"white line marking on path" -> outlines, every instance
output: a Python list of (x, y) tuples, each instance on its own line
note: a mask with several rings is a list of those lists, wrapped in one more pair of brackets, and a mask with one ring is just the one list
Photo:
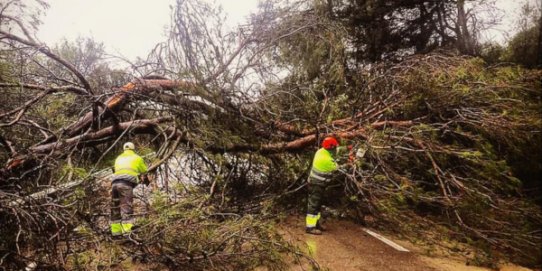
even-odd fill
[(377, 233), (365, 228), (362, 229), (370, 235), (378, 239), (388, 245), (394, 248), (399, 251), (408, 252), (409, 252), (409, 250), (405, 248), (386, 238)]

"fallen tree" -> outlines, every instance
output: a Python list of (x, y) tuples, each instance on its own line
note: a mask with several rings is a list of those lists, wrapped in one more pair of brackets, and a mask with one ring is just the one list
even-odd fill
[[(329, 204), (356, 221), (370, 215), (378, 220), (373, 226), (392, 227), (407, 236), (425, 238), (433, 232), (459, 242), (478, 246), (477, 263), (486, 264), (499, 257), (533, 265), (540, 257), (542, 215), (531, 194), (541, 173), (540, 70), (529, 70), (514, 66), (488, 66), (478, 58), (464, 57), (448, 51), (411, 56), (398, 63), (347, 64), (353, 61), (348, 51), (348, 34), (340, 24), (305, 6), (273, 7), (253, 18), (252, 25), (240, 30), (235, 42), (210, 28), (209, 21), (219, 24), (220, 17), (187, 0), (176, 6), (170, 42), (158, 47), (148, 60), (149, 71), (120, 85), (92, 85), (92, 76), (84, 76), (53, 50), (44, 50), (26, 34), (26, 38), (0, 31), (0, 40), (13, 50), (3, 53), (2, 64), (19, 69), (1, 69), (0, 89), (8, 101), (1, 106), (0, 125), (1, 162), (6, 162), (0, 173), (2, 240), (0, 251), (18, 269), (31, 259), (58, 269), (82, 251), (57, 246), (64, 242), (77, 242), (75, 228), (82, 224), (91, 225), (93, 240), (103, 241), (99, 221), (103, 221), (107, 192), (95, 188), (93, 172), (110, 166), (123, 141), (136, 141), (142, 153), (157, 152), (153, 165), (159, 185), (141, 223), (144, 230), (133, 251), (147, 250), (154, 260), (171, 268), (214, 268), (213, 262), (231, 262), (234, 267), (250, 268), (259, 263), (242, 260), (253, 256), (272, 266), (282, 264), (273, 254), (287, 247), (279, 242), (268, 242), (273, 232), (263, 223), (284, 206), (303, 209), (304, 183), (312, 155), (323, 136), (336, 135), (344, 142), (368, 150), (363, 158), (345, 167), (338, 198)], [(16, 62), (38, 52), (46, 56), (32, 58), (34, 62)], [(186, 226), (198, 241), (188, 235), (175, 235)], [(257, 74), (262, 84), (255, 88), (252, 75)], [(175, 242), (160, 240), (162, 236), (176, 236)], [(190, 251), (199, 241), (207, 245)], [(205, 22), (198, 14), (209, 14)], [(57, 68), (66, 76), (59, 79)], [(81, 248), (85, 254), (91, 245)], [(271, 249), (263, 252), (258, 246)]]

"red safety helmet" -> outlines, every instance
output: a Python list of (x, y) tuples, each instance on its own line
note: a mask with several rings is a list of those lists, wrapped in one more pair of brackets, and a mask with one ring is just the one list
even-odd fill
[(338, 140), (334, 137), (330, 136), (325, 138), (324, 139), (322, 142), (322, 146), (323, 148), (328, 150), (331, 149), (336, 148), (339, 144)]

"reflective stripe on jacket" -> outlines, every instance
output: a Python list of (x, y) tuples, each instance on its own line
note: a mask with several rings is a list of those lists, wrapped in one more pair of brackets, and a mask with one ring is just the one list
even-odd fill
[(338, 167), (332, 155), (327, 149), (321, 148), (316, 153), (314, 157), (311, 171), (310, 176), (312, 178), (321, 181), (327, 181), (331, 178), (332, 174)]
[(309, 176), (314, 179), (325, 182), (330, 181), (331, 177), (332, 177), (332, 173), (324, 173), (317, 170), (313, 167), (312, 169), (311, 167), (311, 171)]
[(128, 175), (137, 177), (139, 175), (147, 172), (147, 167), (143, 159), (132, 150), (126, 150), (116, 158), (114, 167), (115, 169), (115, 175)]

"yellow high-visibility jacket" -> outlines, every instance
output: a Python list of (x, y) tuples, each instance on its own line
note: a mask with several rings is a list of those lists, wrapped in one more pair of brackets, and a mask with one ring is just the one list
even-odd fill
[(337, 170), (338, 166), (331, 152), (321, 147), (316, 153), (313, 160), (312, 167), (310, 175), (311, 179), (317, 181), (326, 182), (330, 180), (333, 172)]
[(323, 148), (320, 148), (316, 153), (313, 160), (313, 167), (319, 171), (323, 172), (328, 173), (335, 171), (337, 168), (337, 164), (334, 159), (333, 156), (330, 151)]
[(143, 174), (147, 172), (147, 167), (143, 159), (132, 150), (126, 150), (116, 158), (114, 167), (115, 175), (128, 175), (136, 177), (136, 181), (138, 175)]

